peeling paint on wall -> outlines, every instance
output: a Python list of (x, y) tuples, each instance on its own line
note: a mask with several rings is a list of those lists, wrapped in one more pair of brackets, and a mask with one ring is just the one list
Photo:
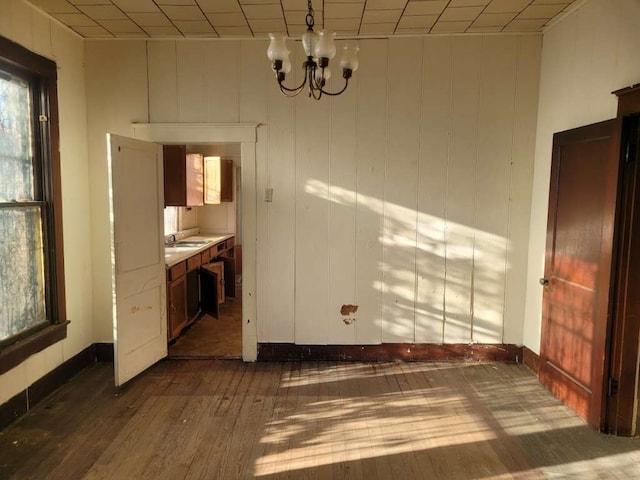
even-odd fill
[(340, 311), (340, 312), (343, 317), (343, 322), (348, 325), (352, 324), (356, 320), (355, 315), (358, 309), (358, 305), (352, 305), (342, 305)]

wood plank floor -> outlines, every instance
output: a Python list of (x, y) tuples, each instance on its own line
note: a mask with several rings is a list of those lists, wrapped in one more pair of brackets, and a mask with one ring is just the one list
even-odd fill
[(218, 318), (205, 314), (175, 340), (169, 347), (169, 356), (175, 358), (235, 358), (239, 359), (242, 355), (242, 309), (241, 294), (234, 298), (228, 297), (224, 303), (220, 304), (220, 310)]
[(364, 363), (245, 363), (233, 360), (168, 360), (159, 363), (118, 391), (112, 385), (112, 367), (103, 363), (86, 370), (0, 434), (0, 479), (248, 479), (495, 479), (615, 479), (640, 478), (640, 440), (611, 437), (597, 433), (545, 391), (525, 366), (502, 364)]

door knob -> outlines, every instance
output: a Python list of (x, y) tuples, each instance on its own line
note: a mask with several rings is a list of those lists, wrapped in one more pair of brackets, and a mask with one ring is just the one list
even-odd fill
[(549, 284), (549, 280), (550, 279), (542, 277), (544, 278), (540, 278), (539, 281), (540, 285), (544, 286), (548, 286)]

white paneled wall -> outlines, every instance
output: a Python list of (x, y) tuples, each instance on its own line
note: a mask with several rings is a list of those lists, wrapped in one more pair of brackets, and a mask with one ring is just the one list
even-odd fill
[(534, 186), (531, 211), (531, 230), (526, 298), (526, 317), (524, 333), (524, 344), (534, 351), (539, 352), (542, 303), (542, 291), (537, 279), (543, 276), (551, 157), (553, 133), (616, 117), (617, 99), (611, 92), (640, 82), (640, 64), (638, 53), (640, 42), (640, 3), (636, 0), (590, 0), (561, 22), (545, 31), (540, 83), (540, 104), (536, 136)]
[[(361, 63), (345, 95), (316, 102), (304, 96), (287, 100), (278, 91), (267, 61), (265, 41), (87, 41), (89, 104), (101, 107), (90, 109), (92, 157), (100, 163), (106, 130), (130, 135), (130, 121), (171, 122), (260, 122), (256, 147), (257, 229), (257, 324), (259, 342), (362, 344), (386, 342), (522, 342), (526, 260), (541, 37), (533, 36), (464, 36), (359, 40)], [(99, 166), (92, 178), (96, 196), (104, 195), (106, 180)], [(339, 309), (346, 304), (358, 305), (354, 322), (345, 323)], [(263, 202), (264, 188), (273, 188), (273, 202)], [(338, 89), (343, 81), (336, 70), (330, 88)], [(106, 318), (98, 329), (107, 337)], [(97, 198), (98, 215), (105, 216)], [(135, 80), (125, 83), (119, 80), (130, 76)], [(106, 244), (96, 246), (99, 256)], [(122, 97), (115, 107), (113, 97)], [(146, 71), (146, 82), (138, 76)]]
[(62, 196), (66, 302), (67, 316), (70, 321), (67, 338), (32, 356), (15, 368), (0, 376), (0, 405), (55, 368), (93, 343), (92, 298), (91, 280), (92, 276), (91, 253), (90, 204), (87, 141), (87, 129), (83, 58), (84, 52), (82, 40), (22, 0), (2, 0), (0, 7), (0, 35), (32, 51), (55, 61), (58, 68), (58, 87)]

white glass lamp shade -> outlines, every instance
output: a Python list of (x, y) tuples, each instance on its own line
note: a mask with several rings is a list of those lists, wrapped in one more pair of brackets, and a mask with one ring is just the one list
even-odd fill
[(342, 57), (340, 61), (340, 67), (344, 69), (349, 69), (353, 72), (355, 72), (359, 65), (358, 55), (359, 47), (355, 46), (350, 48), (348, 45), (343, 48), (343, 52)]
[(267, 53), (268, 58), (273, 62), (280, 60), (284, 62), (288, 57), (290, 52), (287, 47), (286, 42), (286, 36), (282, 34), (276, 34), (270, 33), (269, 37), (271, 41), (268, 48)]
[(335, 33), (325, 30), (319, 31), (319, 36), (317, 44), (315, 45), (314, 54), (317, 58), (326, 58), (330, 59), (334, 57), (336, 52), (336, 48), (334, 42)]
[(313, 56), (318, 40), (318, 34), (311, 30), (309, 30), (302, 35), (302, 44), (306, 57)]
[(291, 70), (291, 62), (289, 58), (287, 57), (283, 62), (282, 67), (280, 71), (285, 74), (288, 74)]
[(318, 86), (321, 82), (324, 77), (325, 82), (328, 81), (331, 76), (331, 71), (329, 67), (325, 67), (324, 69), (320, 68), (317, 68), (315, 72), (315, 79)]

